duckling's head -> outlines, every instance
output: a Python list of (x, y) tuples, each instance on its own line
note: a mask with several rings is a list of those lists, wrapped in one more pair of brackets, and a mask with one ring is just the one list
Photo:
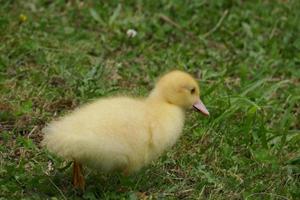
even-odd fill
[(186, 73), (178, 70), (167, 73), (161, 77), (156, 84), (155, 88), (153, 90), (150, 95), (150, 97), (165, 101), (168, 103), (173, 104), (182, 108), (186, 109), (194, 107), (199, 111), (206, 115), (209, 115), (209, 113), (205, 106), (200, 99), (200, 92), (199, 87), (197, 83), (193, 77)]

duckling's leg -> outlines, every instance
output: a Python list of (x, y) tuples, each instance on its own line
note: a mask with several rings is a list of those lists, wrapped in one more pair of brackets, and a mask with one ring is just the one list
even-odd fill
[(74, 161), (73, 164), (73, 186), (76, 188), (81, 188), (79, 189), (84, 190), (85, 186), (85, 182), (84, 178), (82, 165), (80, 163), (76, 161)]
[(125, 176), (129, 176), (129, 169), (127, 168), (125, 168), (122, 173), (124, 177)]

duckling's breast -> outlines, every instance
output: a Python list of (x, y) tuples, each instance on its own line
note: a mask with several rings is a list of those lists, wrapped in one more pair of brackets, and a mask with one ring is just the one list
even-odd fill
[(157, 105), (157, 109), (152, 110), (152, 119), (150, 124), (151, 136), (151, 140), (148, 157), (149, 160), (153, 160), (159, 156), (167, 149), (173, 146), (181, 135), (184, 124), (184, 111), (179, 107), (168, 104)]

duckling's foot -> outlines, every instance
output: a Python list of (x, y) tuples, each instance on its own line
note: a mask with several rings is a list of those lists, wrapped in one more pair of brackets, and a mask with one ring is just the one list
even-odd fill
[(82, 165), (79, 162), (75, 161), (73, 163), (73, 186), (76, 188), (80, 188), (78, 189), (84, 190), (85, 188), (85, 182), (84, 178)]

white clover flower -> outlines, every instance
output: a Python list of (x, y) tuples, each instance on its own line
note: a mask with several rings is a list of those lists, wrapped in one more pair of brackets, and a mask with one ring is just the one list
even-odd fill
[(126, 33), (128, 37), (132, 38), (136, 36), (137, 35), (137, 31), (133, 29), (128, 29)]
[(53, 165), (52, 161), (48, 161), (47, 169), (46, 169), (45, 173), (46, 175), (50, 175), (51, 171), (53, 171), (54, 167), (53, 169)]

